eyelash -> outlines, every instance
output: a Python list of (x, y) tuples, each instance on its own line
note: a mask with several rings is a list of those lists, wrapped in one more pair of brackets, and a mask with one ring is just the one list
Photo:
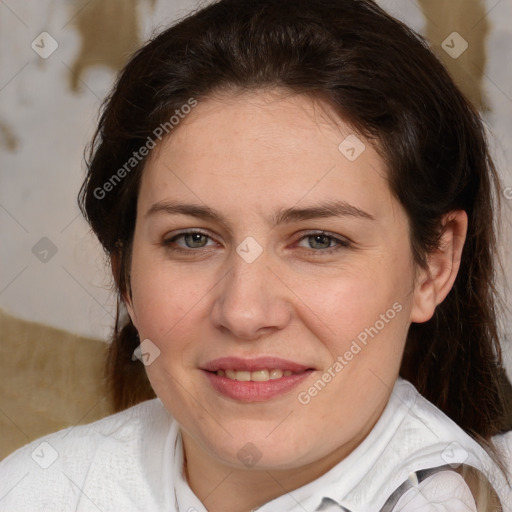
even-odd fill
[[(344, 238), (341, 238), (325, 231), (314, 231), (303, 236), (296, 242), (300, 242), (311, 237), (322, 236), (334, 241), (336, 245), (326, 249), (303, 248), (309, 255), (316, 254), (320, 255), (331, 254), (340, 250), (341, 249), (351, 247), (351, 242)], [(164, 240), (162, 243), (165, 247), (174, 252), (178, 252), (184, 254), (197, 254), (202, 249), (207, 249), (207, 246), (194, 249), (190, 248), (172, 247), (172, 245), (177, 240), (188, 234), (199, 234), (205, 236), (209, 239), (212, 240), (208, 234), (198, 230), (191, 230), (189, 231), (183, 231), (169, 239)]]

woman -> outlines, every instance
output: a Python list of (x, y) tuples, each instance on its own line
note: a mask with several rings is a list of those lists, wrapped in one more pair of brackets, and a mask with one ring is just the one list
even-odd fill
[[(117, 414), (93, 424), (62, 431), (19, 450), (0, 465), (9, 490), (1, 509), (49, 507), (74, 510), (315, 511), (510, 510), (512, 499), (500, 452), (492, 446), (491, 437), (507, 429), (493, 287), (495, 239), (492, 196), (498, 182), (479, 117), (420, 38), (369, 0), (264, 0), (256, 2), (221, 0), (194, 13), (148, 42), (125, 67), (103, 111), (80, 198), (83, 211), (110, 258), (119, 296), (119, 312), (107, 368)], [(34, 466), (38, 456), (47, 468)]]

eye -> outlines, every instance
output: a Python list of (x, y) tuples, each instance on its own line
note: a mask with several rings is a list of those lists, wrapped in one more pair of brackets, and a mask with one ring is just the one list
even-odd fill
[[(189, 231), (187, 232), (182, 232), (174, 236), (163, 241), (163, 245), (170, 248), (172, 250), (188, 252), (207, 247), (214, 246), (215, 242), (206, 234), (198, 231)], [(209, 239), (213, 244), (207, 244)], [(179, 247), (174, 247), (175, 244)]]
[(303, 236), (299, 241), (298, 247), (306, 247), (303, 245), (299, 244), (306, 241), (307, 247), (310, 251), (320, 253), (331, 253), (346, 247), (350, 247), (351, 243), (347, 240), (338, 236), (335, 236), (326, 232), (318, 232), (312, 233)]
[[(332, 253), (341, 249), (350, 247), (351, 243), (346, 239), (337, 235), (336, 236), (330, 233), (321, 231), (322, 232), (314, 232), (307, 234), (299, 239), (297, 246), (305, 249), (308, 254), (322, 255)], [(200, 231), (185, 231), (177, 234), (163, 241), (162, 244), (173, 252), (192, 253), (198, 253), (200, 249), (205, 249), (209, 247), (215, 247), (216, 243), (209, 235)]]

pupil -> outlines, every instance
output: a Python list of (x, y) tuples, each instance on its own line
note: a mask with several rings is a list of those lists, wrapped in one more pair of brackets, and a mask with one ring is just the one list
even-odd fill
[(203, 244), (201, 244), (201, 239), (205, 236), (199, 233), (194, 233), (196, 234), (190, 234), (186, 235), (187, 239), (187, 245), (194, 247), (199, 247)]
[(330, 238), (325, 235), (314, 235), (314, 240), (316, 245), (318, 241), (319, 246), (320, 245), (323, 245), (325, 249), (325, 247), (329, 247)]

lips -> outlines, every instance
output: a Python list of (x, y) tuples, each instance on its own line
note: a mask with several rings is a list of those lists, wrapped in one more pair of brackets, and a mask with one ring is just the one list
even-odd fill
[(264, 357), (249, 359), (245, 359), (233, 357), (225, 357), (213, 360), (205, 364), (202, 369), (212, 372), (231, 370), (253, 372), (264, 369), (275, 369), (283, 371), (290, 371), (293, 373), (299, 373), (311, 368), (308, 366), (291, 361), (273, 357)]
[(313, 369), (307, 366), (295, 362), (273, 357), (266, 357), (251, 359), (245, 359), (230, 357), (212, 360), (201, 368), (205, 373), (210, 383), (215, 390), (226, 397), (243, 402), (259, 402), (271, 399), (287, 392), (295, 387), (312, 373)]

